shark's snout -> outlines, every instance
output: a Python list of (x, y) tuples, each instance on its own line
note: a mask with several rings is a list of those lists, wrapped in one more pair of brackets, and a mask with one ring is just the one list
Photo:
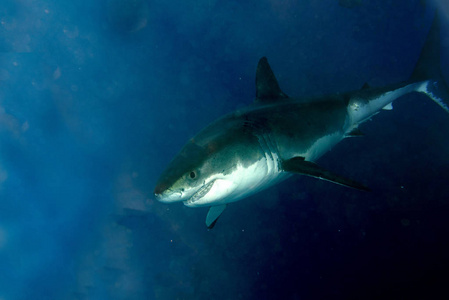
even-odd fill
[(169, 185), (163, 182), (158, 182), (155, 187), (154, 192), (155, 197), (158, 201), (163, 202), (171, 202), (170, 196)]
[(163, 183), (157, 183), (156, 187), (155, 185), (154, 193), (156, 197), (160, 196), (168, 189), (168, 185)]
[(161, 202), (168, 203), (182, 201), (182, 192), (177, 192), (170, 189), (169, 185), (162, 182), (157, 184), (154, 190), (154, 194), (156, 199)]

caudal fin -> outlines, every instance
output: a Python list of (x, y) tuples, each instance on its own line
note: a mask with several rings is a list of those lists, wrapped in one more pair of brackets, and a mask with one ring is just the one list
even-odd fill
[(449, 94), (448, 89), (444, 81), (445, 80), (436, 81), (428, 80), (421, 83), (416, 83), (420, 86), (415, 91), (423, 93), (430, 98), (442, 108), (449, 113), (449, 107), (447, 103), (449, 99)]
[(410, 77), (410, 81), (415, 82), (427, 80), (432, 79), (438, 79), (442, 78), (442, 74), (440, 68), (440, 19), (438, 13), (436, 11), (433, 22), (430, 29), (418, 60), (413, 71), (412, 75)]
[(410, 82), (423, 82), (417, 90), (427, 95), (440, 106), (449, 113), (449, 108), (445, 101), (449, 101), (449, 89), (447, 84), (445, 81), (440, 68), (440, 20), (438, 12), (437, 10), (435, 13), (434, 19), (421, 52), (420, 56), (412, 74), (409, 79)]

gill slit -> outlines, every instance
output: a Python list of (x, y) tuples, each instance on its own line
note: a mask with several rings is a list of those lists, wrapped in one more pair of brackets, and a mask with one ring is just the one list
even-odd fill
[(257, 135), (257, 136), (259, 144), (260, 147), (265, 156), (266, 160), (267, 168), (267, 173), (277, 173), (280, 171), (279, 168), (280, 163), (279, 162), (279, 152), (277, 144), (272, 139), (270, 134), (268, 133), (263, 133), (259, 135)]

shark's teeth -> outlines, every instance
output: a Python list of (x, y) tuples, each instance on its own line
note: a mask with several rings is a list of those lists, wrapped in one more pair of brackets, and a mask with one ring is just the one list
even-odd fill
[(209, 192), (213, 185), (215, 181), (216, 180), (212, 180), (212, 181), (205, 185), (200, 188), (191, 198), (186, 201), (185, 200), (185, 204), (189, 204), (193, 203), (199, 199), (200, 199), (206, 195)]

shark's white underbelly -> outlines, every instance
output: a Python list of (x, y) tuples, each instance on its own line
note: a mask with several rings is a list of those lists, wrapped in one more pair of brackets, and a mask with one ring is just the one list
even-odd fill
[(343, 139), (343, 133), (341, 132), (335, 132), (319, 138), (318, 138), (315, 142), (303, 156), (307, 161), (315, 161), (318, 159), (327, 152), (329, 151), (338, 143)]
[(216, 205), (226, 204), (237, 201), (245, 197), (249, 196), (269, 187), (289, 177), (291, 175), (281, 171), (279, 159), (275, 153), (261, 158), (253, 163), (245, 166), (241, 163), (238, 163), (235, 169), (227, 174), (216, 174), (210, 180), (213, 184), (209, 191), (200, 199), (192, 203), (185, 203), (186, 206), (192, 207), (209, 206), (212, 202)]

